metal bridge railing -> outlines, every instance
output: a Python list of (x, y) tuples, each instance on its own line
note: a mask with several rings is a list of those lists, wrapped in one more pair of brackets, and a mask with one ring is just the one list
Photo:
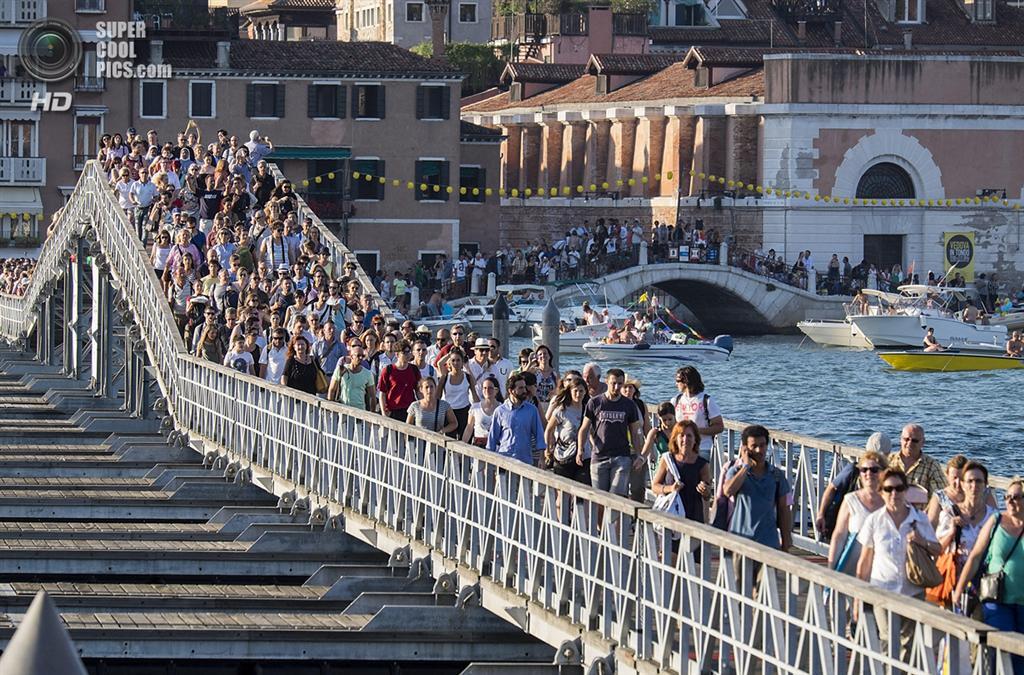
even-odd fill
[[(430, 574), (458, 585), (460, 600), (476, 595), (482, 605), (566, 653), (578, 653), (587, 664), (613, 659), (623, 671), (831, 673), (836, 672), (895, 672), (923, 675), (939, 672), (937, 653), (948, 651), (950, 664), (961, 664), (976, 648), (975, 674), (1007, 675), (1024, 642), (1019, 634), (1005, 634), (913, 599), (882, 591), (855, 579), (700, 524), (671, 517), (638, 504), (421, 429), (284, 388), (186, 354), (142, 245), (93, 162), (45, 245), (27, 297), (0, 300), (0, 328), (9, 339), (25, 335), (36, 302), (66, 270), (79, 234), (96, 237), (88, 249), (102, 268), (109, 267), (140, 326), (179, 431), (297, 488), (302, 495), (332, 508), (348, 528), (394, 554), (403, 547), (430, 565)], [(855, 454), (856, 448), (774, 431), (776, 462), (794, 482), (797, 535), (811, 535), (817, 497), (841, 453)], [(741, 423), (729, 421), (712, 460), (720, 467), (732, 457)], [(901, 655), (898, 635), (905, 624), (913, 624), (913, 649)]]

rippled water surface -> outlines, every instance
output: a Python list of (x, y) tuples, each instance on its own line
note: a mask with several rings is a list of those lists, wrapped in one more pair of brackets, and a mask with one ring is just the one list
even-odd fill
[[(709, 393), (717, 400), (727, 418), (764, 424), (769, 427), (852, 444), (862, 444), (874, 430), (885, 431), (896, 444), (901, 425), (909, 421), (919, 421), (926, 429), (926, 451), (941, 459), (960, 452), (981, 459), (998, 475), (1024, 473), (1024, 370), (957, 373), (910, 373), (891, 370), (874, 352), (820, 347), (794, 336), (738, 338), (731, 360), (724, 363), (698, 365)], [(616, 364), (642, 381), (641, 395), (648, 404), (666, 400), (675, 393), (673, 366), (636, 362)], [(571, 367), (582, 369), (586, 356), (566, 354), (562, 357), (561, 371)], [(528, 346), (527, 340), (514, 340), (514, 347)], [(612, 362), (602, 362), (602, 369), (612, 366)]]

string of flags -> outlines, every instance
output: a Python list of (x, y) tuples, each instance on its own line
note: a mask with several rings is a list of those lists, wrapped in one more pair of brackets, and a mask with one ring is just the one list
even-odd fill
[[(876, 207), (916, 207), (939, 208), (991, 205), (1020, 210), (1022, 205), (996, 195), (933, 199), (917, 198), (890, 199), (845, 197), (826, 195), (780, 186), (765, 185), (691, 170), (685, 173), (705, 185), (723, 189), (745, 191), (758, 198), (778, 198), (802, 200), (825, 205)], [(568, 197), (626, 187), (634, 187), (638, 183), (646, 187), (652, 180), (646, 175), (640, 177), (571, 186), (512, 189), (490, 187), (442, 185), (438, 183), (390, 178), (353, 170), (352, 179), (400, 188), (428, 193), (491, 196), (497, 193), (500, 197), (523, 198), (541, 198)], [(301, 181), (302, 186), (307, 187), (312, 183), (321, 184), (324, 179), (334, 180), (342, 170), (338, 169)], [(674, 171), (653, 174), (653, 181), (674, 180)]]

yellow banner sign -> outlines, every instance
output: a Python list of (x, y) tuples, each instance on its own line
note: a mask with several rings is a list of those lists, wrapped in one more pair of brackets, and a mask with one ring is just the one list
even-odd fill
[(944, 255), (946, 271), (956, 267), (950, 272), (950, 276), (960, 273), (968, 284), (974, 280), (975, 240), (975, 232), (944, 232)]

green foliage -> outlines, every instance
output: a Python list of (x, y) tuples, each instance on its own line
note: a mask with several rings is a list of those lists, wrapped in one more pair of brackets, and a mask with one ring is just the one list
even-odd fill
[(611, 0), (611, 5), (613, 12), (618, 13), (640, 14), (649, 15), (657, 8), (656, 0)]
[[(496, 85), (504, 66), (504, 60), (488, 45), (462, 42), (449, 44), (446, 49), (446, 54), (448, 61), (466, 75), (462, 89), (462, 96), (474, 94)], [(432, 45), (429, 41), (413, 46), (411, 51), (421, 56), (429, 58), (433, 55)]]

